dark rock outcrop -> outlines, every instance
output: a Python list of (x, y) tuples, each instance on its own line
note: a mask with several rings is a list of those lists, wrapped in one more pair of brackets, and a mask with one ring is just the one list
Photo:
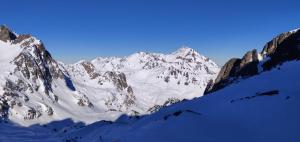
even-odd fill
[[(287, 61), (300, 59), (300, 30), (291, 31), (286, 33), (281, 34), (270, 41), (264, 46), (263, 50), (259, 53), (255, 50), (250, 51), (245, 54), (242, 59), (235, 58), (231, 59), (223, 66), (216, 79), (214, 83), (210, 83), (205, 90), (205, 94), (216, 91), (223, 88), (229, 84), (233, 82), (240, 77), (244, 78), (249, 77), (255, 75), (259, 73), (259, 68), (261, 68), (261, 71), (266, 71), (271, 69)], [(260, 64), (260, 58), (265, 61)]]
[[(121, 96), (125, 95), (125, 96), (124, 100), (122, 104), (126, 107), (128, 108), (129, 107), (135, 105), (136, 98), (133, 91), (132, 87), (127, 83), (126, 75), (124, 73), (120, 72), (110, 71), (106, 71), (108, 72), (105, 72), (103, 76), (104, 76), (105, 80), (107, 80), (113, 83), (116, 88), (120, 93)], [(111, 100), (113, 101), (107, 103), (107, 104), (111, 104), (116, 100)], [(117, 99), (116, 97), (115, 99)], [(127, 93), (129, 94), (126, 94)]]
[(100, 76), (100, 74), (95, 71), (95, 68), (93, 64), (89, 62), (82, 62), (81, 64), (84, 68), (85, 70), (89, 75), (91, 79), (94, 79)]
[(176, 98), (170, 98), (162, 105), (155, 105), (152, 107), (148, 109), (148, 112), (152, 113), (156, 112), (162, 108), (172, 105), (179, 102), (183, 101), (184, 100), (180, 100)]
[(4, 98), (0, 98), (0, 122), (8, 117), (8, 114), (9, 106), (7, 102)]
[(210, 83), (207, 87), (205, 93), (206, 91), (206, 93), (215, 91), (220, 89), (224, 87), (230, 82), (231, 82), (231, 78), (236, 76), (237, 74), (238, 69), (239, 71), (239, 66), (241, 62), (241, 59), (235, 58), (231, 58), (221, 69), (221, 70), (218, 75), (215, 81), (214, 80), (214, 84)]
[(245, 77), (254, 75), (258, 73), (258, 69), (257, 66), (259, 62), (259, 58), (260, 54), (255, 49), (251, 51), (249, 51), (244, 55), (238, 68), (239, 68), (238, 73), (237, 72), (236, 76), (240, 76)]
[(241, 59), (233, 58), (234, 59), (230, 59), (223, 67), (218, 75), (217, 80), (216, 78), (216, 82), (221, 82), (225, 80), (229, 79), (229, 77), (235, 76), (238, 70), (238, 67), (241, 62)]
[[(23, 41), (32, 37), (30, 34), (22, 34), (18, 36), (17, 36), (15, 40), (13, 40), (13, 44), (21, 43)], [(27, 41), (27, 43), (28, 43), (28, 42)], [(23, 45), (24, 47), (24, 44)]]
[[(10, 62), (14, 68), (10, 71), (9, 75), (15, 77), (7, 78), (4, 86), (3, 87), (3, 94), (0, 94), (0, 119), (6, 118), (10, 109), (14, 109), (15, 106), (29, 108), (24, 119), (34, 119), (40, 117), (43, 113), (47, 113), (49, 115), (53, 115), (54, 111), (50, 106), (46, 106), (44, 111), (42, 105), (37, 105), (35, 106), (26, 104), (31, 100), (29, 96), (35, 92), (41, 92), (37, 94), (45, 95), (49, 98), (54, 102), (58, 102), (58, 98), (53, 92), (54, 87), (53, 80), (60, 79), (65, 80), (67, 87), (71, 86), (72, 82), (67, 73), (63, 68), (60, 68), (59, 64), (53, 59), (51, 55), (46, 49), (44, 45), (41, 41), (30, 35), (26, 34), (16, 35), (9, 29), (5, 26), (0, 26), (0, 40), (6, 42), (16, 45), (21, 49), (18, 55)], [(74, 85), (72, 89), (75, 90)], [(43, 99), (45, 97), (40, 97)]]
[(112, 71), (107, 71), (104, 75), (107, 79), (108, 80), (112, 81), (113, 83), (117, 88), (117, 89), (121, 91), (122, 90), (123, 90), (128, 87), (126, 76), (124, 73), (119, 73)]
[(267, 43), (263, 48), (262, 53), (263, 54), (268, 56), (274, 53), (278, 47), (278, 45), (279, 45), (288, 37), (292, 34), (294, 33), (292, 32), (286, 32), (288, 33), (283, 33), (277, 36), (270, 41), (268, 42)]
[(23, 118), (26, 120), (31, 120), (37, 118), (39, 118), (42, 114), (40, 112), (33, 108), (29, 108), (31, 109), (27, 110), (27, 113), (25, 117)]
[[(49, 91), (52, 91), (52, 80), (55, 79), (65, 79), (65, 75), (64, 75), (63, 71), (60, 70), (57, 62), (52, 58), (50, 54), (45, 48), (43, 44), (39, 44), (34, 44), (31, 46), (24, 45), (24, 50), (15, 58), (13, 62), (16, 66), (15, 72), (21, 72), (25, 78), (30, 79), (31, 79), (33, 83), (38, 85), (33, 88), (35, 88), (39, 87), (37, 79), (41, 79), (43, 82), (43, 87), (45, 87), (45, 93), (49, 95)], [(28, 52), (32, 50), (33, 49), (32, 55)], [(33, 43), (29, 43), (27, 44), (31, 44)], [(23, 43), (24, 44), (28, 41)], [(31, 49), (26, 49), (29, 48)]]
[(2, 25), (0, 27), (0, 40), (4, 41), (5, 42), (13, 40), (14, 40), (18, 37), (7, 27), (8, 26)]
[(285, 33), (280, 35), (268, 43), (264, 48), (262, 52), (265, 56), (270, 57), (270, 60), (267, 61), (262, 65), (264, 70), (269, 70), (274, 67), (286, 61), (297, 60), (299, 60), (300, 58), (300, 30), (297, 30), (299, 31)]

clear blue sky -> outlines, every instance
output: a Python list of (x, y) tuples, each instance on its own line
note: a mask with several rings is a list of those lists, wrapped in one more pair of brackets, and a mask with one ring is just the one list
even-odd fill
[(184, 44), (211, 58), (221, 65), (231, 57), (241, 57), (246, 51), (254, 48), (261, 49), (264, 44), (274, 36), (278, 34), (295, 28), (300, 27), (300, 0), (189, 0), (80, 0), (1, 0), (0, 17), (0, 23), (7, 25), (18, 33), (29, 33), (37, 37), (43, 41), (48, 49), (56, 59), (69, 63), (77, 61), (81, 59), (90, 59), (100, 56), (124, 56), (139, 51), (170, 53)]

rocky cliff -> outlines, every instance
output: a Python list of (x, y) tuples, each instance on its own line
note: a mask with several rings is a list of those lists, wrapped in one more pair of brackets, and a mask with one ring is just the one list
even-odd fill
[(267, 43), (263, 48), (263, 50), (259, 53), (255, 50), (250, 51), (245, 54), (242, 59), (234, 58), (230, 59), (221, 69), (217, 77), (214, 81), (210, 83), (206, 89), (205, 94), (216, 91), (222, 88), (235, 81), (239, 78), (243, 78), (248, 77), (259, 74), (261, 72), (269, 70), (276, 67), (284, 62), (294, 60), (300, 60), (300, 29), (295, 30), (280, 34)]

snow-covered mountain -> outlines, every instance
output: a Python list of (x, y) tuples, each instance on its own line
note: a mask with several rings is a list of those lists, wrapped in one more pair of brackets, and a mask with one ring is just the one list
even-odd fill
[[(104, 142), (111, 141), (115, 142), (166, 141), (178, 142), (185, 141), (193, 142), (204, 141), (214, 142), (225, 141), (235, 141), (258, 142), (270, 141), (275, 142), (289, 141), (291, 142), (300, 141), (298, 130), (300, 128), (298, 108), (300, 107), (300, 101), (298, 95), (300, 92), (299, 83), (300, 85), (300, 47), (300, 30), (295, 30), (280, 35), (267, 43), (262, 52), (258, 53), (254, 51), (248, 53), (241, 59), (231, 59), (223, 66), (217, 78), (207, 88), (207, 95), (192, 100), (184, 101), (162, 108), (158, 111), (152, 114), (141, 116), (131, 116), (123, 115), (113, 122), (101, 121), (88, 125), (80, 123), (76, 123), (68, 119), (43, 125), (35, 125), (28, 127), (15, 126), (10, 123), (1, 123), (1, 128), (0, 133), (3, 134), (0, 139), (4, 141), (40, 141), (42, 137), (44, 141), (63, 141)], [(119, 67), (118, 71), (124, 71), (126, 67)], [(76, 64), (66, 68), (71, 68), (79, 64)], [(99, 63), (99, 59), (94, 61)]]
[(168, 101), (176, 102), (185, 99), (190, 99), (201, 96), (209, 80), (214, 79), (219, 70), (218, 66), (209, 59), (201, 55), (192, 49), (191, 48), (183, 47), (172, 53), (167, 55), (161, 54), (139, 52), (127, 57), (119, 58), (115, 57), (107, 58), (98, 58), (89, 62), (87, 61), (81, 61), (72, 65), (65, 65), (78, 91), (88, 94), (92, 90), (98, 94), (102, 94), (94, 97), (93, 100), (107, 104), (108, 110), (121, 111), (135, 111), (132, 113), (140, 113), (144, 114), (150, 111), (154, 111), (159, 107)]
[(70, 118), (76, 121), (90, 123), (102, 120), (116, 120), (121, 114), (134, 115), (140, 115), (152, 113), (165, 106), (187, 99), (191, 99), (202, 96), (208, 82), (216, 77), (219, 70), (218, 66), (214, 62), (198, 53), (192, 49), (187, 47), (183, 47), (172, 53), (167, 55), (154, 53), (149, 53), (139, 52), (127, 57), (119, 58), (115, 57), (107, 58), (100, 58), (90, 61), (81, 61), (77, 63), (69, 65), (54, 60), (41, 41), (30, 35), (18, 35), (5, 26), (1, 26), (0, 31), (0, 51), (1, 55), (0, 60), (0, 114), (2, 119), (6, 119), (22, 125), (42, 124), (50, 122), (54, 120), (60, 120)]
[[(0, 132), (0, 141), (41, 141), (55, 142), (59, 141), (72, 142), (154, 142), (163, 142), (167, 141), (178, 142), (186, 141), (191, 142), (208, 142), (231, 141), (256, 142), (263, 142), (267, 141), (278, 142), (286, 141), (291, 142), (295, 142), (300, 141), (300, 137), (298, 131), (300, 128), (298, 108), (300, 107), (299, 89), (300, 79), (300, 45), (300, 30), (298, 29), (279, 35), (266, 44), (261, 52), (254, 50), (246, 53), (242, 59), (236, 58), (231, 59), (223, 66), (216, 79), (208, 82), (210, 82), (206, 89), (206, 95), (201, 97), (190, 100), (186, 100), (172, 104), (177, 101), (170, 100), (160, 106), (166, 106), (151, 114), (135, 116), (124, 114), (114, 121), (99, 121), (89, 125), (69, 119), (57, 121), (42, 125), (32, 125), (28, 127), (19, 126), (10, 121), (2, 121)], [(112, 90), (116, 87), (116, 92), (128, 95), (135, 94), (134, 87), (140, 76), (149, 74), (145, 80), (154, 78), (161, 75), (157, 80), (164, 80), (170, 67), (174, 61), (167, 58), (187, 49), (183, 48), (169, 55), (139, 53), (125, 58), (102, 58), (96, 59), (90, 62), (83, 61), (72, 65), (67, 65), (59, 64), (61, 70), (74, 84), (68, 86), (79, 92), (85, 93), (82, 86), (104, 86), (103, 89)], [(155, 64), (150, 74), (148, 68), (143, 67), (148, 63), (139, 62), (145, 58), (149, 58), (161, 56), (166, 62), (172, 62), (169, 64), (162, 64), (166, 70), (159, 73), (156, 69), (162, 67)], [(175, 78), (170, 77), (168, 83), (175, 83), (183, 78), (179, 77)], [(130, 66), (133, 61), (140, 63), (140, 66)], [(83, 101), (87, 108), (96, 106)], [(133, 103), (134, 107), (128, 107), (137, 110), (139, 103)], [(133, 102), (141, 102), (136, 96)], [(97, 100), (97, 98), (93, 98), (89, 100)], [(160, 62), (162, 61), (156, 60), (153, 62)], [(132, 92), (127, 89), (132, 88)], [(166, 95), (160, 91), (160, 94)]]

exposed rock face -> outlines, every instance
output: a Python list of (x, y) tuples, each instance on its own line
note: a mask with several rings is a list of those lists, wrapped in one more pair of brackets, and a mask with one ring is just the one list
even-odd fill
[(292, 32), (286, 32), (288, 33), (283, 33), (279, 35), (267, 43), (264, 47), (262, 51), (262, 55), (263, 54), (268, 56), (274, 53), (278, 47), (279, 43), (280, 44), (288, 37), (292, 34), (294, 33)]
[(8, 104), (6, 100), (2, 98), (0, 98), (0, 120), (5, 119), (7, 118), (8, 114), (9, 105)]
[(227, 79), (232, 76), (235, 76), (238, 70), (238, 68), (241, 62), (241, 59), (233, 58), (234, 59), (230, 59), (224, 66), (221, 70), (216, 80), (216, 82), (220, 82)]
[[(281, 34), (270, 41), (264, 46), (263, 50), (259, 53), (255, 50), (250, 51), (245, 54), (242, 59), (235, 58), (228, 61), (222, 68), (218, 75), (217, 79), (215, 80), (213, 85), (210, 84), (206, 89), (205, 94), (216, 91), (226, 86), (234, 81), (240, 77), (247, 77), (255, 75), (259, 73), (259, 68), (262, 68), (262, 71), (266, 71), (271, 69), (284, 62), (297, 59), (300, 59), (300, 30), (291, 31), (286, 33)], [(259, 63), (262, 59), (264, 62)]]
[[(94, 84), (93, 88), (94, 87), (101, 88), (105, 88), (107, 87), (109, 91), (104, 93), (105, 94), (108, 96), (103, 98), (104, 105), (106, 106), (108, 111), (126, 111), (136, 104), (136, 99), (133, 88), (128, 84), (126, 75), (123, 72), (111, 70), (105, 71), (100, 70), (102, 69), (96, 68), (94, 64), (88, 61), (81, 61), (77, 63), (68, 67), (69, 69), (69, 73), (71, 73), (71, 78), (80, 80), (81, 82), (82, 83), (88, 86), (91, 84)], [(77, 104), (81, 106), (87, 106), (91, 107), (94, 105), (89, 101), (88, 97), (79, 97), (78, 100)], [(99, 94), (103, 93), (101, 89), (102, 92), (99, 92)], [(79, 90), (76, 91), (79, 92)]]
[(94, 65), (89, 62), (83, 62), (81, 63), (84, 68), (89, 75), (91, 79), (94, 79), (98, 77), (99, 75), (100, 77), (100, 74), (95, 72), (95, 69)]
[(128, 87), (128, 86), (125, 74), (123, 73), (116, 74), (118, 73), (111, 71), (109, 71), (105, 73), (104, 76), (108, 78), (107, 79), (112, 81), (115, 85), (118, 88), (116, 89), (122, 90)]
[(239, 66), (241, 62), (241, 59), (235, 58), (231, 58), (221, 69), (221, 70), (218, 75), (213, 85), (210, 84), (206, 89), (206, 92), (210, 92), (223, 88), (227, 83), (231, 81), (230, 78), (236, 76), (237, 71), (239, 70)]
[(36, 43), (36, 39), (33, 38), (29, 36), (24, 36), (16, 39), (23, 39), (21, 46), (23, 48), (24, 48), (22, 52), (13, 60), (14, 64), (16, 65), (15, 72), (21, 72), (25, 78), (32, 80), (34, 87), (32, 88), (39, 88), (38, 79), (42, 80), (45, 93), (49, 95), (49, 91), (52, 91), (52, 86), (51, 86), (53, 78), (54, 79), (64, 79), (64, 72), (59, 69), (58, 65), (55, 60), (51, 57), (50, 53), (47, 51), (42, 43)]
[(24, 117), (25, 120), (28, 120), (40, 117), (41, 115), (41, 113), (37, 111), (33, 108), (29, 108), (31, 109), (27, 110), (27, 116)]
[(241, 61), (240, 66), (243, 67), (251, 62), (253, 62), (258, 61), (258, 57), (259, 59), (257, 51), (255, 49), (251, 51), (248, 51), (244, 56)]
[(170, 98), (162, 105), (156, 105), (152, 107), (149, 109), (148, 108), (148, 112), (152, 113), (156, 112), (160, 109), (168, 106), (176, 103), (181, 102), (181, 100), (174, 98)]
[(136, 98), (135, 98), (133, 90), (127, 83), (126, 75), (124, 73), (120, 73), (111, 71), (109, 71), (105, 73), (104, 76), (106, 79), (104, 80), (110, 80), (116, 87), (119, 91), (126, 91), (128, 93), (125, 97), (123, 104), (127, 107), (133, 106), (135, 103)]
[(300, 59), (300, 30), (297, 30), (297, 31), (285, 33), (280, 35), (271, 41), (265, 46), (262, 52), (264, 56), (270, 57), (270, 60), (267, 61), (262, 65), (264, 70), (269, 70), (275, 66), (280, 64), (286, 61), (294, 60), (297, 59), (297, 60)]
[(53, 109), (51, 107), (47, 106), (46, 105), (46, 109), (45, 112), (50, 116), (52, 116), (54, 113)]
[(4, 41), (5, 42), (9, 41), (14, 40), (16, 39), (16, 35), (12, 32), (9, 30), (9, 28), (3, 25), (1, 25), (0, 28), (0, 40)]
[[(51, 107), (43, 103), (34, 103), (30, 102), (30, 97), (37, 97), (41, 98), (40, 102), (43, 102), (46, 98), (51, 100), (53, 103), (58, 101), (58, 97), (53, 93), (53, 80), (66, 80), (66, 85), (71, 84), (71, 79), (67, 81), (68, 77), (65, 70), (59, 67), (59, 64), (52, 58), (50, 54), (46, 49), (41, 41), (30, 35), (26, 34), (16, 35), (10, 30), (5, 26), (0, 26), (0, 38), (1, 42), (11, 42), (3, 46), (8, 46), (11, 48), (17, 48), (12, 50), (17, 54), (14, 54), (13, 58), (8, 60), (9, 65), (8, 76), (4, 73), (1, 72), (1, 77), (5, 78), (4, 82), (1, 82), (0, 90), (2, 90), (0, 96), (0, 117), (6, 118), (10, 110), (16, 107), (21, 108), (26, 112), (17, 112), (22, 114), (25, 120), (28, 120), (38, 118), (44, 114), (49, 115), (53, 115), (54, 111)], [(8, 48), (6, 47), (0, 47), (3, 48)]]
[(236, 77), (239, 76), (246, 77), (254, 75), (258, 73), (258, 69), (257, 67), (259, 60), (260, 56), (261, 56), (257, 51), (257, 50), (253, 49), (255, 50), (249, 51), (244, 55), (238, 68), (239, 68), (238, 73), (237, 71)]
[(87, 106), (91, 108), (93, 107), (93, 105), (88, 98), (84, 95), (80, 98), (79, 97), (77, 104), (80, 106)]

